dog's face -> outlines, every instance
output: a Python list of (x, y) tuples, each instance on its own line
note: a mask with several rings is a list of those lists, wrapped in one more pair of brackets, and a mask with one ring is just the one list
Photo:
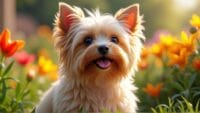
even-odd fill
[(138, 5), (133, 5), (125, 9), (119, 10), (114, 17), (110, 15), (100, 15), (98, 11), (93, 14), (91, 12), (87, 11), (89, 15), (88, 17), (85, 17), (81, 9), (76, 7), (72, 8), (72, 7), (64, 3), (59, 3), (59, 12), (56, 19), (56, 25), (54, 34), (56, 47), (59, 51), (60, 54), (61, 70), (62, 73), (68, 73), (69, 76), (73, 76), (77, 79), (84, 83), (93, 83), (97, 85), (99, 84), (110, 83), (115, 82), (119, 80), (123, 77), (128, 75), (128, 73), (136, 68), (136, 64), (139, 57), (141, 47), (141, 43), (139, 38), (143, 37), (141, 30), (144, 28), (141, 25), (141, 17), (139, 16), (139, 12)]

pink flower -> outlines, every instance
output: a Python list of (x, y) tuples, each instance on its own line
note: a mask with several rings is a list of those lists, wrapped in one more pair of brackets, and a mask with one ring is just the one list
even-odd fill
[(26, 51), (23, 51), (15, 53), (14, 57), (17, 62), (21, 65), (24, 66), (33, 62), (34, 62), (35, 58), (36, 57), (32, 54), (28, 54)]

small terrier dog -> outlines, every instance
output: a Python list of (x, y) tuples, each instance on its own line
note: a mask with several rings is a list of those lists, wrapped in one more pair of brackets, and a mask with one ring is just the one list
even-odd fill
[(136, 112), (137, 108), (136, 102), (138, 101), (137, 97), (133, 94), (136, 88), (133, 84), (133, 80), (132, 80), (135, 70), (137, 70), (137, 63), (139, 59), (142, 46), (141, 39), (144, 39), (142, 21), (142, 16), (139, 15), (139, 4), (134, 4), (124, 9), (120, 9), (114, 16), (107, 14), (101, 15), (99, 11), (97, 10), (93, 12), (86, 10), (87, 17), (80, 8), (71, 6), (65, 3), (59, 3), (59, 11), (56, 16), (54, 33), (55, 41), (55, 46), (58, 51), (59, 57), (59, 73), (60, 77), (58, 81), (46, 92), (38, 106), (36, 108), (36, 113), (76, 113), (82, 110), (86, 112), (104, 112), (102, 111), (111, 112), (132, 113)]

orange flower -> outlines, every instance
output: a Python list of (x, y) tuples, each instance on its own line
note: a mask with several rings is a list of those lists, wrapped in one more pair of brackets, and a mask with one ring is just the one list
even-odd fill
[(200, 70), (200, 58), (195, 58), (197, 59), (193, 60), (193, 67), (198, 70)]
[(178, 65), (182, 68), (184, 68), (184, 67), (187, 63), (187, 59), (189, 55), (189, 53), (185, 50), (187, 49), (184, 49), (180, 50), (181, 51), (177, 54), (171, 53), (170, 52), (169, 57), (170, 58), (169, 65), (173, 66), (171, 65)]
[(6, 29), (1, 33), (0, 38), (0, 46), (2, 54), (6, 57), (10, 57), (11, 56), (18, 50), (22, 48), (23, 48), (23, 47), (25, 43), (25, 42), (21, 40), (17, 40), (13, 41), (10, 39), (10, 31), (7, 29)]
[(140, 62), (139, 60), (138, 66), (139, 70), (143, 70), (147, 68), (148, 68), (148, 64), (147, 60), (141, 60)]
[(149, 53), (150, 53), (148, 48), (146, 47), (145, 46), (142, 50), (141, 57), (141, 59), (146, 59), (148, 57)]
[(159, 83), (155, 86), (151, 85), (153, 84), (148, 83), (146, 87), (145, 89), (144, 87), (144, 91), (149, 95), (153, 97), (158, 97), (160, 94), (161, 89), (163, 86), (163, 84), (161, 83)]
[(195, 48), (195, 40), (198, 36), (198, 34), (191, 35), (191, 37), (189, 37), (183, 30), (181, 33), (181, 40), (179, 40), (175, 41), (175, 45), (176, 43), (179, 44), (181, 46), (183, 47), (181, 48), (186, 48), (187, 52), (191, 53), (194, 52)]

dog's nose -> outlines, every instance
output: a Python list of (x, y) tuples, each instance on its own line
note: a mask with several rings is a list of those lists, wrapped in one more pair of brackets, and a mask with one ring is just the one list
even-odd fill
[(107, 46), (103, 45), (102, 45), (98, 47), (98, 52), (103, 55), (106, 55), (108, 52), (109, 48)]

